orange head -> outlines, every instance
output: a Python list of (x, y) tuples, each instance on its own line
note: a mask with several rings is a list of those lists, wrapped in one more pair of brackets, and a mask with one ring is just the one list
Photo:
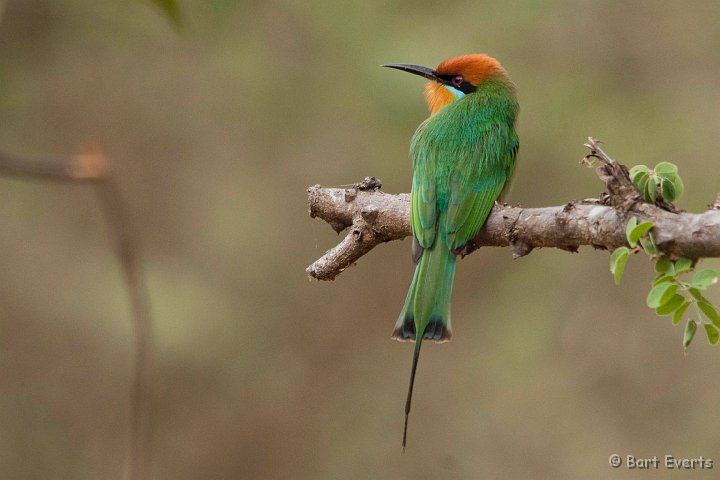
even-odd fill
[(442, 61), (435, 70), (415, 65), (403, 64), (388, 64), (383, 66), (397, 69), (422, 76), (428, 79), (425, 89), (425, 95), (428, 106), (433, 115), (442, 108), (452, 102), (476, 91), (481, 84), (490, 78), (498, 78), (510, 83), (507, 73), (497, 60), (484, 54), (467, 54)]

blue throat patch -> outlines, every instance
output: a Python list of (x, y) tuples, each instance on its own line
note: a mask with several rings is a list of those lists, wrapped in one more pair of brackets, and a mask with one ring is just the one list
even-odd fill
[(453, 93), (456, 98), (456, 100), (460, 99), (465, 96), (465, 93), (457, 89), (452, 86), (447, 85), (443, 85), (446, 89)]

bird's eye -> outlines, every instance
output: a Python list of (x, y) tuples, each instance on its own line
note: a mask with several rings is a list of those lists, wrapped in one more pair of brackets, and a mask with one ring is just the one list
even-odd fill
[(454, 76), (451, 81), (454, 86), (459, 87), (464, 81), (464, 77), (461, 75), (456, 75), (458, 76)]

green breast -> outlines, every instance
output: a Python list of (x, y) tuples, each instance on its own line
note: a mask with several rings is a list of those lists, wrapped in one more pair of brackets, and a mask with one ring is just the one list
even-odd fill
[[(413, 183), (434, 183), (437, 209), (442, 212), (447, 209), (454, 187), (470, 191), (482, 188), (484, 183), (505, 182), (510, 176), (518, 147), (518, 141), (514, 126), (518, 110), (518, 104), (512, 88), (505, 80), (489, 80), (479, 86), (476, 92), (467, 95), (451, 103), (421, 124), (415, 133), (411, 142), (411, 156), (416, 177)], [(465, 192), (455, 192), (461, 195)]]

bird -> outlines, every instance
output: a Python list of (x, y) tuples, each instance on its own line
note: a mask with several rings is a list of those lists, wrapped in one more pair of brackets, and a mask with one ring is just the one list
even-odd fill
[(515, 126), (519, 108), (515, 86), (506, 71), (496, 59), (485, 54), (468, 54), (444, 60), (435, 69), (411, 64), (386, 64), (382, 66), (427, 78), (424, 94), (431, 115), (420, 124), (410, 140), (410, 155), (413, 167), (410, 214), (413, 239), (412, 257), (416, 266), (404, 304), (392, 334), (392, 339), (415, 342), (410, 379), (406, 401), (402, 447), (405, 452), (415, 376), (423, 339), (440, 343), (451, 340), (450, 303), (457, 258), (484, 224), (496, 202), (504, 195), (514, 171), (519, 144)]

